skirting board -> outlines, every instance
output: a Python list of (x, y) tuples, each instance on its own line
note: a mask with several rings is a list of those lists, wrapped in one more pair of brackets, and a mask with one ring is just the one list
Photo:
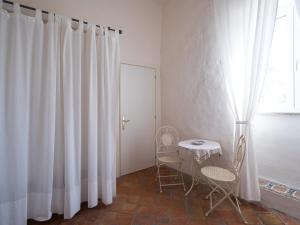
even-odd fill
[(286, 214), (296, 218), (299, 219), (300, 219), (300, 201), (280, 195), (271, 191), (261, 188), (261, 192), (262, 204), (270, 208), (286, 213)]

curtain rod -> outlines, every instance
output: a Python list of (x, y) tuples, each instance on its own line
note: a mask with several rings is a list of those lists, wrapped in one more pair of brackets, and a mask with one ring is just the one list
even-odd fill
[[(31, 10), (36, 11), (36, 8), (31, 7), (26, 5), (20, 4), (20, 7)], [(1, 0), (5, 3), (12, 5), (15, 3), (7, 0)], [(109, 29), (107, 30), (114, 31), (116, 30), (110, 27), (106, 27)], [(46, 14), (50, 14), (48, 13), (50, 12), (42, 10), (42, 13)], [(80, 22), (78, 21), (80, 20), (72, 18), (72, 21), (76, 22)], [(122, 34), (123, 33), (122, 30), (119, 30), (119, 34)], [(83, 22), (84, 24), (88, 24), (88, 22), (84, 21)], [(95, 26), (100, 28), (100, 25), (97, 25)]]

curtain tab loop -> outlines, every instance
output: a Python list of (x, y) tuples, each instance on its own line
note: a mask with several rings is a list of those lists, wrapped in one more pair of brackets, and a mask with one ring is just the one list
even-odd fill
[(247, 121), (236, 121), (235, 124), (242, 125), (248, 125), (250, 123)]
[(81, 20), (79, 20), (78, 25), (78, 30), (81, 31), (83, 30), (83, 21)]
[(115, 37), (117, 37), (118, 38), (120, 33), (118, 32), (120, 32), (117, 28), (115, 31)]
[(42, 11), (38, 9), (36, 9), (36, 16), (35, 14), (36, 19), (41, 20), (42, 20)]
[(69, 18), (64, 16), (61, 16), (61, 20), (63, 24), (65, 24), (66, 27), (71, 28), (72, 28), (72, 19)]
[(94, 33), (96, 32), (96, 25), (92, 24), (91, 29), (93, 34)]
[(101, 26), (101, 31), (102, 35), (105, 35), (105, 27), (103, 26)]
[(50, 12), (49, 11), (48, 18), (48, 22), (54, 22), (54, 14)]
[(13, 14), (20, 14), (21, 10), (20, 8), (20, 4), (18, 3), (14, 3), (13, 8)]

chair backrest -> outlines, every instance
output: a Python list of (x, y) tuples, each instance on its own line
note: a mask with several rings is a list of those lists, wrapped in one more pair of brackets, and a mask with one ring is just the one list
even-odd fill
[(246, 145), (245, 136), (243, 135), (241, 135), (238, 141), (234, 154), (233, 162), (233, 166), (237, 175), (240, 176), (240, 172), (242, 165), (244, 161), (246, 150)]
[(178, 134), (177, 130), (174, 127), (170, 126), (163, 126), (159, 128), (156, 134), (156, 153), (165, 153), (169, 152), (174, 151), (177, 146), (178, 140)]

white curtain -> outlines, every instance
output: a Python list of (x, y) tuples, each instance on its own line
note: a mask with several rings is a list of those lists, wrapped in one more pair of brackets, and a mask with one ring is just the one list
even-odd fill
[(98, 28), (94, 25), (84, 25), (81, 21), (74, 31), (71, 19), (49, 13), (46, 24), (42, 20), (41, 10), (37, 10), (34, 18), (22, 14), (19, 5), (15, 3), (13, 13), (9, 13), (2, 8), (0, 0), (0, 164), (0, 225), (25, 225), (28, 217), (38, 220), (48, 220), (53, 213), (64, 214), (64, 218), (71, 218), (80, 208), (80, 203), (87, 200), (89, 208), (98, 205), (98, 198), (105, 204), (111, 204), (116, 191), (116, 170), (115, 157), (118, 135), (118, 117), (119, 53), (119, 33), (110, 31), (105, 28)]
[(221, 66), (227, 86), (228, 93), (236, 122), (235, 125), (235, 141), (242, 134), (246, 135), (247, 147), (246, 155), (242, 171), (241, 178), (240, 197), (247, 200), (260, 201), (260, 194), (257, 171), (256, 160), (252, 142), (251, 127), (251, 121), (256, 111), (263, 85), (268, 63), (272, 40), (277, 10), (277, 0), (214, 0), (216, 31), (218, 38), (218, 49), (220, 50)]
[(300, 17), (300, 0), (295, 0), (293, 1), (295, 6), (298, 17)]

